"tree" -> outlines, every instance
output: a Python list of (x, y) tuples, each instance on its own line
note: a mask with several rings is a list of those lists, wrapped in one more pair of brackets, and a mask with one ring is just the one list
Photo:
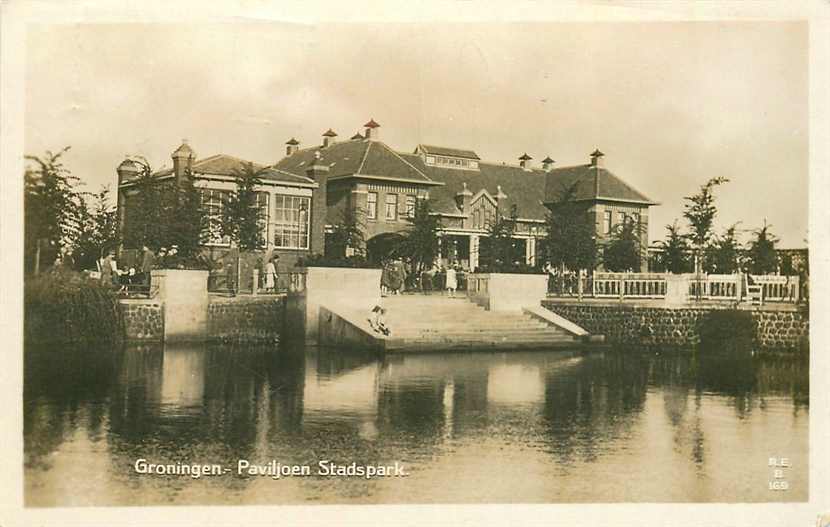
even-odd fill
[(140, 248), (145, 245), (154, 249), (163, 246), (169, 246), (165, 233), (166, 229), (163, 220), (165, 215), (164, 184), (157, 181), (149, 164), (144, 158), (137, 157), (131, 160), (139, 167), (139, 174), (135, 181), (134, 188), (136, 192), (126, 198), (125, 220), (122, 233), (124, 246), (128, 248)]
[(515, 231), (517, 212), (513, 210), (510, 217), (505, 217), (497, 213), (492, 221), (488, 224), (487, 235), (480, 240), (479, 259), (479, 266), (487, 272), (509, 272), (518, 267), (523, 259), (519, 259), (518, 249), (513, 235)]
[(610, 239), (603, 249), (602, 256), (603, 265), (609, 272), (621, 272), (632, 271), (639, 272), (641, 265), (643, 250), (641, 239), (641, 227), (629, 218), (622, 223), (616, 225), (610, 234)]
[(584, 206), (575, 201), (576, 184), (562, 189), (556, 203), (552, 206), (547, 218), (547, 234), (545, 240), (545, 253), (543, 257), (553, 265), (571, 270), (590, 269), (595, 268), (597, 257), (597, 247), (594, 226)]
[(666, 239), (658, 242), (661, 250), (659, 257), (658, 263), (669, 272), (675, 274), (685, 273), (690, 271), (692, 267), (689, 257), (690, 250), (686, 236), (681, 233), (676, 221), (671, 225), (666, 225), (667, 234)]
[(715, 199), (714, 192), (715, 187), (728, 182), (728, 179), (721, 177), (714, 177), (700, 187), (699, 193), (684, 198), (687, 202), (684, 206), (683, 216), (687, 219), (690, 228), (689, 239), (694, 250), (696, 262), (696, 270), (700, 271), (701, 259), (704, 250), (712, 236), (714, 219), (717, 213), (717, 209), (714, 204)]
[(195, 265), (208, 231), (208, 217), (202, 202), (200, 191), (195, 187), (192, 173), (188, 170), (182, 180), (170, 179), (159, 181), (153, 174), (153, 170), (144, 158), (137, 158), (133, 160), (140, 167), (140, 173), (134, 186), (136, 193), (128, 198), (125, 227), (123, 235), (125, 246), (132, 248), (139, 248), (145, 245), (152, 248), (178, 246), (178, 253), (186, 266)]
[(81, 196), (77, 189), (80, 182), (62, 163), (61, 158), (71, 148), (67, 146), (56, 153), (47, 150), (43, 157), (29, 155), (24, 158), (32, 163), (26, 167), (24, 178), (24, 260), (27, 269), (36, 269), (43, 266), (41, 251), (44, 247), (52, 247), (55, 251), (71, 249), (80, 231), (80, 212), (83, 205)]
[(365, 228), (363, 220), (363, 211), (359, 209), (353, 209), (347, 207), (342, 210), (339, 221), (332, 226), (332, 231), (326, 238), (326, 245), (325, 252), (327, 257), (342, 258), (352, 255), (357, 256), (365, 256)]
[(109, 186), (104, 186), (98, 193), (84, 195), (83, 206), (80, 210), (81, 216), (81, 231), (75, 242), (73, 254), (74, 264), (78, 270), (95, 268), (95, 262), (101, 257), (103, 252), (118, 245), (117, 219), (116, 210), (111, 203)]
[(242, 170), (238, 170), (234, 174), (236, 188), (226, 198), (223, 205), (220, 229), (223, 235), (227, 236), (243, 250), (251, 250), (259, 248), (265, 245), (263, 224), (265, 213), (259, 202), (259, 193), (256, 189), (263, 184), (260, 177), (264, 169), (256, 170), (252, 163), (246, 163)]
[(727, 229), (723, 235), (714, 237), (711, 243), (705, 248), (704, 255), (704, 269), (707, 273), (722, 274), (731, 274), (737, 272), (740, 266), (739, 260), (740, 254), (740, 247), (737, 238), (737, 224)]
[(398, 251), (401, 256), (413, 264), (415, 272), (419, 273), (432, 265), (439, 252), (439, 236), (440, 222), (438, 216), (431, 214), (431, 209), (428, 200), (418, 200), (415, 207), (414, 216), (405, 218), (409, 224), (408, 228), (404, 233)]
[(750, 274), (764, 274), (773, 273), (777, 270), (778, 264), (778, 259), (775, 246), (778, 240), (770, 231), (772, 226), (768, 224), (765, 218), (763, 227), (752, 232), (755, 238), (749, 242), (746, 252), (746, 262), (748, 270)]

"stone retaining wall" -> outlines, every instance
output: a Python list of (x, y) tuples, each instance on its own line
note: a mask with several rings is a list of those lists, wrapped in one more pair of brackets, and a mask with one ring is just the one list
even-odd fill
[(119, 305), (121, 309), (124, 322), (125, 338), (129, 341), (162, 341), (164, 337), (164, 315), (161, 302), (154, 300), (145, 300), (120, 300)]
[[(546, 308), (581, 326), (592, 334), (603, 334), (609, 343), (629, 344), (649, 346), (692, 347), (700, 343), (697, 323), (701, 317), (713, 311), (713, 308), (660, 308), (625, 305), (586, 305), (562, 304), (547, 300), (542, 302)], [(752, 310), (752, 315), (757, 325), (755, 340), (759, 349), (765, 351), (807, 351), (809, 347), (809, 315), (805, 312)]]
[(211, 297), (208, 309), (208, 339), (226, 341), (279, 341), (283, 328), (284, 321), (285, 299), (283, 295), (271, 296)]

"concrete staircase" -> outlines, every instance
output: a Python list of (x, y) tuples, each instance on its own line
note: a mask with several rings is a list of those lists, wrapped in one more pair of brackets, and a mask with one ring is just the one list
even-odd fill
[(488, 349), (518, 350), (539, 349), (576, 348), (581, 341), (570, 332), (521, 312), (499, 312), (487, 311), (463, 297), (452, 298), (436, 295), (401, 295), (384, 298), (382, 304), (386, 309), (386, 322), (391, 331), (389, 337), (383, 337), (385, 350), (390, 352), (403, 351), (434, 351)]

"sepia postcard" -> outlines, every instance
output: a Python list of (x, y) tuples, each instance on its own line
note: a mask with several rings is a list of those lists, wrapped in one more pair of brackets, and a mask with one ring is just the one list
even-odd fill
[(243, 2), (9, 1), (0, 4), (2, 19), (2, 333), (4, 343), (0, 525), (325, 525), (683, 525), (830, 526), (830, 391), (827, 386), (830, 141), (830, 5), (826, 1), (780, 2)]

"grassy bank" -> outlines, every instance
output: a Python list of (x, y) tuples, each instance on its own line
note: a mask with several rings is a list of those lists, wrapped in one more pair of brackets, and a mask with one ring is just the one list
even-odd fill
[(83, 275), (69, 270), (58, 270), (45, 273), (38, 276), (27, 277), (24, 288), (24, 333), (26, 342), (37, 343), (50, 343), (113, 342), (120, 341), (123, 335), (123, 321), (114, 292), (111, 288), (103, 287), (98, 280), (90, 280)]

